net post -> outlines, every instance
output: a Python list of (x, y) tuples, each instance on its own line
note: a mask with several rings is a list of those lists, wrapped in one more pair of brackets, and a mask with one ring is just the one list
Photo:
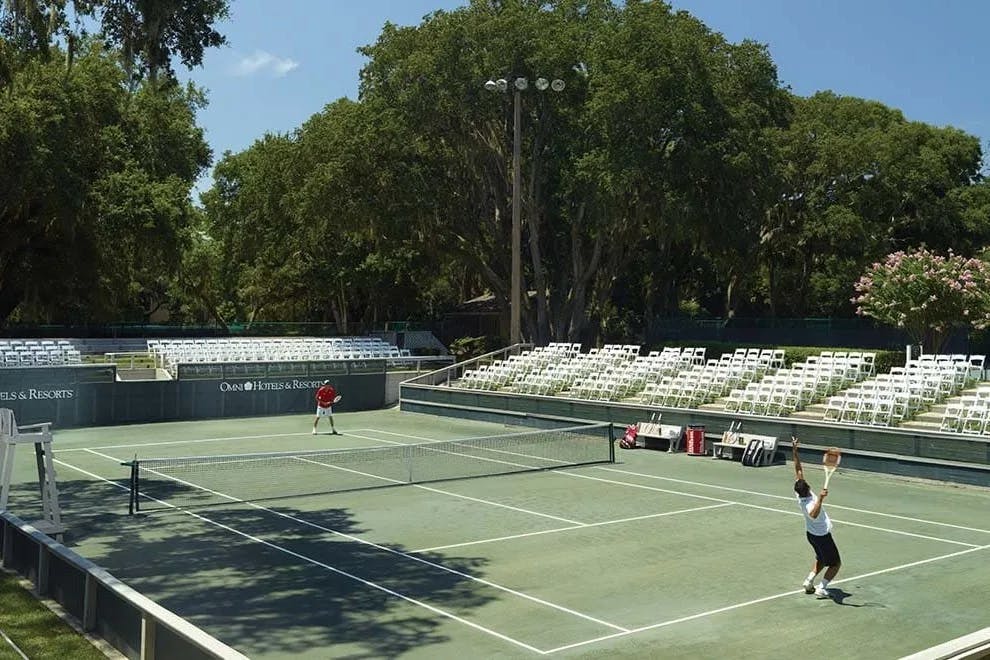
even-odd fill
[(138, 463), (136, 460), (129, 463), (130, 467), (129, 490), (129, 500), (128, 511), (129, 515), (133, 515), (139, 510), (138, 497)]
[(609, 463), (615, 463), (615, 427), (614, 423), (610, 423), (608, 429), (609, 451)]

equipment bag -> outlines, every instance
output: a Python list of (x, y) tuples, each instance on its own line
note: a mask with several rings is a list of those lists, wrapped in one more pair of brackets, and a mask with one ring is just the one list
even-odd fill
[(626, 429), (624, 436), (619, 442), (620, 447), (624, 449), (632, 449), (637, 447), (636, 441), (638, 434), (638, 430), (636, 425), (629, 425)]
[(755, 438), (750, 440), (743, 454), (742, 463), (745, 466), (759, 466), (762, 462), (762, 458), (764, 450), (762, 439)]

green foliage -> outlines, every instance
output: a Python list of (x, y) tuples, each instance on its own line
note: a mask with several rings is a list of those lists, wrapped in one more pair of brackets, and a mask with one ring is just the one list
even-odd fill
[(502, 346), (501, 338), (488, 336), (480, 336), (478, 337), (464, 337), (454, 340), (449, 347), (450, 352), (455, 358), (455, 362), (461, 362), (487, 353), (493, 351)]
[[(211, 24), (227, 15), (227, 0), (145, 2), (141, 0), (78, 0), (72, 3), (7, 2), (0, 4), (0, 172), (0, 224), (5, 238), (0, 247), (0, 320), (59, 322), (144, 320), (176, 293), (177, 268), (189, 246), (189, 228), (197, 219), (188, 192), (212, 157), (194, 115), (206, 103), (202, 91), (176, 84), (167, 62), (175, 54), (188, 66), (200, 62), (204, 48), (224, 42)], [(95, 17), (103, 39), (84, 36), (79, 18)], [(159, 68), (170, 73), (164, 85), (156, 78)]]
[[(523, 250), (523, 337), (534, 342), (631, 340), (658, 315), (850, 317), (849, 289), (870, 263), (905, 245), (975, 254), (990, 244), (990, 184), (980, 178), (981, 148), (974, 136), (907, 120), (895, 107), (826, 92), (802, 99), (783, 88), (766, 46), (748, 40), (733, 44), (692, 16), (663, 3), (580, 0), (480, 2), (431, 14), (413, 27), (386, 26), (364, 53), (359, 100), (334, 100), (290, 134), (262, 136), (241, 153), (223, 155), (199, 210), (188, 199), (191, 187), (211, 157), (194, 116), (206, 101), (201, 91), (177, 85), (169, 63), (199, 64), (206, 49), (226, 42), (214, 25), (228, 16), (229, 0), (77, 0), (76, 2), (0, 2), (0, 230), (0, 320), (140, 320), (164, 310), (176, 321), (225, 325), (295, 320), (377, 328), (390, 319), (434, 319), (465, 300), (487, 295), (508, 318), (515, 94), (493, 94), (482, 87), (485, 79), (559, 77), (566, 82), (563, 92), (520, 92)], [(73, 12), (98, 24), (99, 42), (83, 37)]]
[(867, 265), (901, 246), (926, 244), (931, 248), (967, 251), (990, 242), (990, 206), (974, 207), (979, 197), (969, 190), (986, 190), (978, 185), (981, 154), (978, 139), (953, 128), (939, 128), (906, 120), (899, 111), (876, 102), (821, 92), (807, 99), (793, 98), (794, 114), (788, 127), (775, 133), (779, 193), (765, 220), (762, 243), (768, 278), (759, 285), (771, 312), (783, 316), (849, 316), (848, 291)]
[(984, 329), (990, 326), (990, 266), (978, 259), (961, 257), (949, 251), (948, 256), (941, 256), (924, 248), (908, 253), (900, 251), (888, 255), (885, 261), (874, 263), (855, 285), (857, 294), (851, 301), (858, 306), (856, 312), (905, 329), (911, 338), (930, 352), (939, 352), (952, 327), (970, 327), (976, 329)]

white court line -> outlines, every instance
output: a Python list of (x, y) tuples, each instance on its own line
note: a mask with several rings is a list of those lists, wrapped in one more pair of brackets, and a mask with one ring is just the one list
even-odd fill
[[(698, 619), (797, 594), (803, 594), (803, 589), (780, 593), (712, 610), (635, 628), (623, 633), (616, 633), (562, 646), (547, 650), (544, 654), (550, 654), (608, 640)], [(990, 548), (989, 544), (913, 562), (837, 580), (831, 581), (830, 586), (842, 583), (847, 583), (882, 574), (894, 572), (967, 554)]]
[[(794, 497), (785, 496), (774, 494), (706, 483), (642, 473), (626, 470), (594, 465), (595, 469), (678, 483), (766, 497), (784, 500), (793, 501)], [(888, 513), (834, 504), (830, 502), (828, 505), (830, 509), (837, 509), (931, 525), (947, 527), (986, 534), (990, 534), (990, 530)], [(367, 431), (409, 438), (415, 440), (427, 440), (427, 438), (378, 429), (362, 429)], [(379, 441), (393, 444), (405, 444), (383, 439)]]
[[(576, 478), (580, 478), (631, 487), (708, 500), (718, 502), (736, 504), (744, 507), (771, 511), (791, 515), (803, 515), (798, 511), (788, 511), (772, 507), (768, 507), (731, 500), (660, 488), (605, 479), (559, 469), (555, 474)], [(836, 523), (899, 535), (929, 540), (973, 548), (979, 546), (975, 544), (915, 533), (837, 519), (833, 519)], [(652, 477), (652, 475), (598, 466), (596, 469), (643, 477)], [(730, 488), (726, 490), (796, 501), (792, 498)], [(400, 445), (404, 443), (381, 438), (380, 442)], [(702, 484), (694, 482), (684, 482), (695, 485), (708, 486), (708, 484)], [(367, 439), (373, 440), (376, 438), (365, 436), (358, 436)], [(419, 439), (414, 436), (406, 436), (415, 439)], [(716, 485), (708, 487), (718, 488)], [(664, 477), (655, 477), (660, 479)]]
[(95, 450), (110, 450), (130, 448), (209, 443), (216, 442), (297, 436), (312, 436), (311, 432), (306, 432), (286, 433), (243, 436), (220, 437), (191, 440), (183, 440), (152, 442), (102, 446), (58, 449), (59, 452), (84, 451)]
[[(177, 507), (153, 498), (149, 498), (163, 505), (214, 526), (331, 572), (356, 581), (367, 586), (428, 610), (479, 631), (541, 655), (546, 652), (521, 641), (475, 623), (439, 608), (378, 584), (286, 548), (188, 510)], [(74, 466), (58, 459), (53, 459), (56, 463), (77, 471), (94, 479), (102, 481), (125, 490), (130, 489), (126, 486)]]
[[(148, 470), (163, 477), (226, 499), (233, 503), (242, 504), (345, 539), (405, 558), (513, 595), (518, 597), (615, 630), (625, 631), (627, 628), (602, 620), (504, 586), (440, 564), (349, 534), (282, 512), (217, 491), (153, 470)], [(115, 462), (120, 462), (115, 457), (93, 451), (94, 454)]]
[(429, 552), (502, 541), (568, 531), (650, 519), (731, 506), (730, 503), (717, 504), (652, 514), (648, 514), (627, 518), (603, 521), (599, 522), (517, 534), (441, 546), (411, 550), (409, 552)]
[[(591, 644), (601, 641), (688, 621), (795, 594), (801, 593), (801, 590), (790, 591), (676, 619), (657, 623), (633, 629), (628, 629), (612, 634), (544, 651), (538, 649), (429, 605), (343, 572), (330, 566), (321, 565), (327, 569), (396, 596), (481, 631), (540, 654), (544, 655)], [(832, 584), (840, 584), (963, 555), (990, 547), (986, 545), (876, 571), (834, 581)], [(312, 563), (322, 565), (316, 561), (260, 539), (252, 539)], [(60, 464), (126, 490), (126, 487), (63, 462), (56, 460)], [(187, 514), (240, 535), (252, 538), (243, 533), (188, 511), (179, 509)], [(629, 486), (679, 494), (678, 492), (641, 485), (588, 477), (592, 479)], [(721, 500), (705, 496), (691, 495), (693, 497), (715, 501)], [(769, 510), (787, 513), (778, 509)], [(724, 505), (729, 502), (721, 501)], [(111, 460), (117, 460), (107, 456)]]
[[(799, 511), (789, 511), (777, 508), (689, 493), (640, 484), (601, 478), (570, 472), (558, 472), (554, 473), (571, 477), (585, 479), (629, 487), (719, 502), (729, 503), (744, 507), (774, 512), (788, 515), (803, 516)], [(892, 529), (858, 523), (836, 519), (832, 521), (837, 523), (900, 535), (914, 537), (972, 548), (981, 547), (975, 544)]]
[(479, 498), (472, 497), (427, 486), (381, 476), (311, 459), (301, 455), (297, 460), (308, 463), (382, 480), (398, 485), (410, 485), (416, 488), (439, 494), (481, 503), (487, 505), (554, 520), (567, 523), (577, 528), (589, 526), (589, 524), (531, 510), (504, 504)]
[[(760, 496), (783, 500), (794, 501), (795, 497), (760, 492), (724, 486), (636, 472), (600, 466), (596, 466), (596, 469), (666, 481)], [(941, 526), (986, 534), (990, 534), (990, 530), (912, 517), (869, 510), (834, 504), (830, 502), (828, 505), (830, 509), (839, 509), (872, 515), (932, 525)]]

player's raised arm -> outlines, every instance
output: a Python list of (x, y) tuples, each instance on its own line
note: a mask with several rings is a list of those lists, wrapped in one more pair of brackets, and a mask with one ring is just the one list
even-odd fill
[(798, 453), (799, 442), (796, 437), (792, 436), (792, 456), (794, 464), (795, 476), (797, 480), (803, 479), (803, 471)]

